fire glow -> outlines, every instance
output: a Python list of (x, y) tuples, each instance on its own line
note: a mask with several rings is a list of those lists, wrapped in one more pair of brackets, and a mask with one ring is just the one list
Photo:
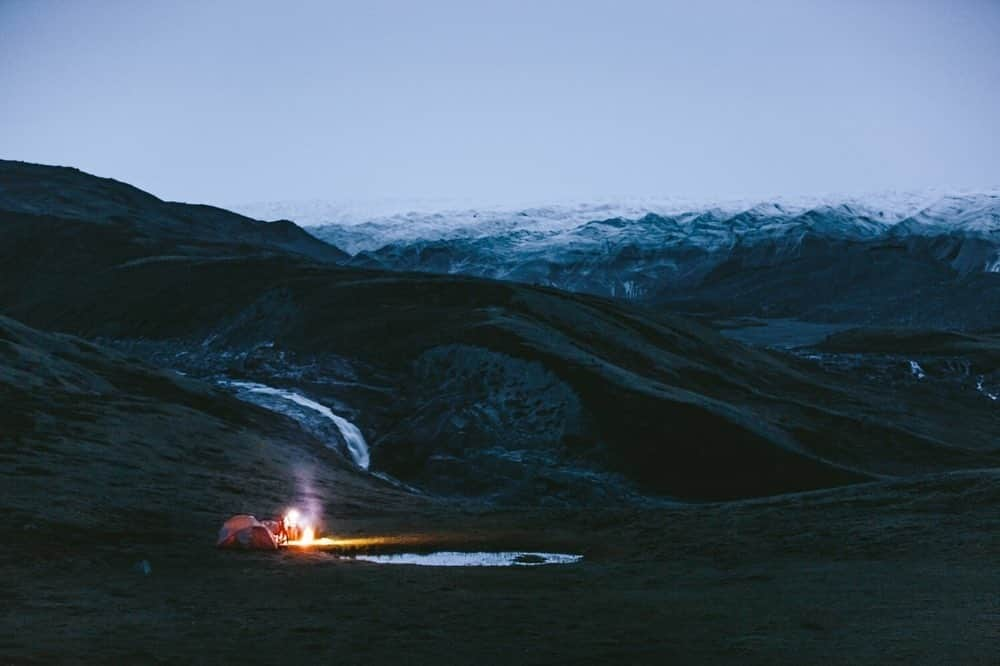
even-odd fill
[[(312, 516), (304, 517), (298, 509), (293, 508), (272, 520), (259, 521), (250, 514), (238, 514), (225, 521), (215, 545), (220, 548), (247, 550), (266, 550), (291, 549), (299, 551), (334, 553), (338, 557), (380, 564), (403, 564), (423, 566), (525, 566), (575, 563), (582, 559), (582, 555), (524, 551), (474, 551), (435, 549), (449, 544), (452, 548), (459, 545), (455, 539), (430, 538), (426, 535), (405, 535), (357, 536), (337, 538), (323, 536), (318, 538), (318, 524)], [(417, 552), (402, 552), (403, 547), (416, 548)]]
[(308, 548), (320, 546), (331, 546), (336, 544), (335, 540), (328, 537), (316, 537), (316, 527), (307, 519), (303, 518), (297, 509), (293, 508), (286, 512), (281, 522), (281, 533), (279, 537), (280, 545), (288, 547), (303, 548)]

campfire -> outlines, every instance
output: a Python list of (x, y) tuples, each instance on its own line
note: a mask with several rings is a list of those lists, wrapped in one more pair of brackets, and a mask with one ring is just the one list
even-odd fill
[(336, 545), (336, 541), (329, 537), (317, 536), (317, 522), (313, 517), (304, 516), (297, 508), (290, 508), (283, 516), (270, 520), (259, 521), (252, 515), (242, 514), (234, 516), (225, 522), (218, 536), (217, 546), (221, 548), (274, 550), (280, 548), (299, 548), (304, 549)]
[(311, 520), (303, 518), (297, 509), (293, 508), (287, 511), (280, 522), (280, 529), (277, 536), (278, 546), (304, 548), (333, 545), (335, 541), (328, 537), (317, 537), (316, 528)]

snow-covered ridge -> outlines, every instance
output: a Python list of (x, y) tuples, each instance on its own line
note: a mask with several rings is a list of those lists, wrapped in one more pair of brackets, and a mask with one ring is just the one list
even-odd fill
[(386, 200), (379, 202), (262, 202), (233, 206), (236, 211), (261, 219), (289, 219), (314, 229), (315, 234), (352, 254), (393, 244), (498, 237), (527, 234), (538, 241), (559, 242), (564, 234), (575, 235), (589, 223), (612, 219), (639, 221), (651, 214), (676, 222), (680, 235), (693, 235), (696, 244), (713, 243), (704, 235), (706, 223), (715, 228), (712, 234), (726, 236), (729, 227), (737, 234), (783, 230), (789, 223), (827, 223), (849, 227), (858, 224), (876, 225), (867, 232), (879, 232), (902, 223), (901, 232), (918, 233), (958, 227), (969, 232), (987, 233), (1000, 229), (1000, 189), (984, 191), (928, 190), (917, 192), (885, 192), (860, 196), (784, 197), (767, 200), (736, 200), (712, 202), (680, 198), (634, 198), (597, 202), (520, 206), (462, 206), (463, 202), (427, 199), (418, 201)]
[[(884, 312), (905, 321), (898, 304), (922, 289), (946, 301), (942, 275), (958, 280), (986, 275), (989, 287), (1000, 270), (1000, 189), (984, 192), (929, 192), (858, 197), (714, 203), (695, 206), (679, 200), (631, 200), (599, 204), (554, 205), (529, 208), (474, 208), (436, 212), (409, 211), (365, 219), (348, 219), (309, 228), (310, 233), (350, 253), (347, 263), (362, 268), (464, 275), (531, 284), (638, 302), (708, 302), (760, 316), (817, 309), (819, 316), (830, 316), (812, 298), (818, 292), (835, 301), (842, 292), (848, 300), (836, 308), (855, 307), (855, 315), (865, 320)], [(317, 204), (307, 220), (288, 207), (271, 208), (264, 217), (292, 217), (301, 222), (329, 220)], [(950, 325), (958, 319), (983, 327), (985, 319), (954, 312), (950, 315), (924, 316), (924, 321)], [(895, 281), (893, 291), (878, 292), (887, 276)], [(938, 313), (945, 305), (911, 307)], [(862, 290), (854, 280), (875, 280)], [(880, 298), (878, 304), (862, 307), (855, 304)], [(841, 287), (827, 294), (834, 282)], [(760, 282), (767, 275), (769, 289)]]

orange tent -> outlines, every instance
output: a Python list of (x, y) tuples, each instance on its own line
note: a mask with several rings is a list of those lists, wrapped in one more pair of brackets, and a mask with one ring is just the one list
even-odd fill
[(232, 517), (224, 523), (219, 533), (216, 546), (222, 548), (253, 550), (277, 550), (278, 545), (272, 532), (252, 515), (242, 514)]

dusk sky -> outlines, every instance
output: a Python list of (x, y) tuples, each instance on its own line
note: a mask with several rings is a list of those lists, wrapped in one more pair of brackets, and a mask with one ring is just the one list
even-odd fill
[(264, 200), (455, 197), (491, 203), (638, 196), (740, 197), (945, 187), (997, 187), (1000, 174), (1000, 3), (988, 0), (866, 2), (777, 0), (758, 2), (311, 2), (56, 2), (0, 0), (0, 157), (71, 166), (133, 183), (164, 198), (222, 204)]

